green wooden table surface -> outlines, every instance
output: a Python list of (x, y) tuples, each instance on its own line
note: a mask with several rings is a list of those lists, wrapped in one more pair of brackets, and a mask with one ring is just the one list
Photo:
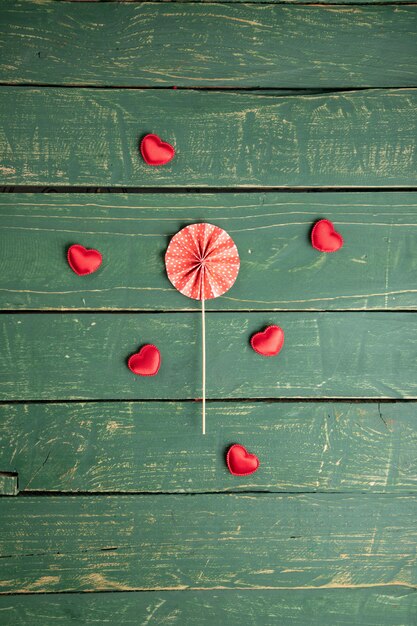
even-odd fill
[[(0, 625), (268, 626), (413, 626), (417, 625), (416, 506), (417, 476), (417, 157), (417, 5), (407, 2), (298, 1), (130, 2), (3, 1), (0, 5), (0, 517)], [(201, 435), (201, 304), (180, 295), (167, 280), (163, 256), (171, 236), (186, 225), (205, 220), (229, 231), (239, 250), (241, 269), (235, 285), (223, 296), (207, 303), (207, 435)], [(176, 157), (165, 167), (149, 168), (139, 156), (139, 140), (151, 131), (175, 145)], [(160, 347), (163, 365), (155, 378), (137, 378), (127, 369), (127, 357), (148, 341)], [(104, 262), (96, 273), (79, 278), (69, 269), (65, 253), (74, 242), (101, 250)], [(264, 360), (249, 347), (250, 336), (270, 323), (285, 330), (285, 346), (278, 357)], [(318, 253), (309, 242), (313, 223), (327, 217), (344, 237), (344, 247), (335, 254)], [(259, 455), (260, 469), (253, 475), (236, 478), (228, 472), (224, 454), (234, 442)]]

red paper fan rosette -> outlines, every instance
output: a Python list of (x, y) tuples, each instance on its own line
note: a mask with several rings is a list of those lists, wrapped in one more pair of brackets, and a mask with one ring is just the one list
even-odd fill
[(240, 262), (238, 251), (236, 245), (226, 231), (209, 223), (197, 223), (185, 227), (172, 237), (166, 252), (165, 261), (168, 278), (177, 290), (186, 296), (198, 300), (206, 300), (215, 298), (227, 292), (233, 285), (239, 272)]

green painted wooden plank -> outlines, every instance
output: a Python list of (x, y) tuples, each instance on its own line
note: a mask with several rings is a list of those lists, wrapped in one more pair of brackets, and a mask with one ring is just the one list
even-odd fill
[(412, 626), (417, 609), (417, 595), (413, 590), (400, 587), (381, 587), (381, 588), (306, 590), (233, 590), (177, 592), (173, 591), (60, 594), (0, 596), (0, 616), (3, 626), (48, 626), (58, 623), (62, 626), (78, 624), (96, 624), (143, 626), (150, 624), (154, 626), (185, 626), (225, 624), (240, 624), (246, 626), (276, 626), (282, 624), (293, 626), (353, 626)]
[(17, 475), (10, 472), (6, 472), (0, 471), (0, 496), (8, 495), (17, 495), (18, 491)]
[[(210, 433), (202, 437), (199, 411), (194, 403), (145, 402), (133, 403), (99, 403), (42, 404), (0, 405), (0, 467), (18, 473), (20, 490), (74, 492), (194, 492), (255, 490), (348, 492), (360, 491), (406, 493), (415, 492), (417, 487), (416, 430), (416, 403), (276, 403), (210, 403), (206, 409)], [(245, 478), (236, 478), (229, 474), (225, 462), (225, 452), (236, 440), (258, 455), (261, 465), (257, 473)]]
[(349, 497), (336, 494), (278, 495), (264, 494), (250, 495), (210, 495), (85, 496), (33, 497), (0, 499), (0, 513), (3, 525), (0, 542), (0, 592), (26, 592), (159, 590), (269, 588), (340, 588), (400, 585), (408, 588), (417, 586), (417, 569), (415, 560), (417, 499), (411, 496), (358, 495)]
[[(68, 309), (197, 310), (200, 304), (183, 296), (173, 288), (167, 278), (163, 258), (170, 236), (188, 223), (208, 220), (227, 230), (236, 242), (241, 260), (239, 277), (232, 290), (208, 305), (218, 310), (288, 310), (417, 309), (417, 292), (415, 281), (417, 266), (417, 194), (401, 192), (310, 193), (130, 194), (0, 194), (0, 228), (2, 245), (0, 249), (0, 308), (5, 309)], [(319, 254), (310, 244), (309, 235), (312, 224), (320, 217), (328, 217), (344, 235), (345, 245), (336, 255)], [(104, 257), (104, 266), (95, 274), (79, 278), (68, 268), (66, 251), (70, 243), (82, 243), (86, 246), (99, 248)]]
[(227, 86), (296, 87), (386, 87), (415, 86), (417, 76), (417, 61), (414, 53), (417, 30), (417, 12), (414, 6), (340, 7), (233, 4), (115, 3), (19, 2), (2, 0), (0, 17), (0, 39), (3, 50), (0, 72), (0, 81), (18, 83), (77, 84), (131, 86)]
[[(186, 187), (319, 186), (410, 186), (416, 183), (415, 139), (417, 131), (417, 90), (368, 90), (319, 95), (284, 96), (175, 90), (83, 89), (2, 87), (0, 91), (0, 185), (82, 185), (105, 186)], [(165, 167), (150, 167), (139, 157), (138, 144), (141, 137), (153, 131), (176, 146), (176, 157)]]
[[(207, 398), (417, 398), (415, 367), (417, 352), (417, 318), (408, 313), (248, 313), (213, 313), (207, 312)], [(0, 330), (2, 341), (0, 349), (0, 400), (70, 399), (192, 399), (201, 397), (201, 339), (200, 335), (201, 317), (197, 312), (170, 314), (4, 314), (1, 319)], [(278, 323), (285, 331), (286, 343), (278, 358), (265, 358), (255, 353), (249, 345), (250, 335), (271, 323)], [(131, 373), (126, 364), (127, 357), (145, 343), (156, 343), (162, 354), (162, 366), (157, 376), (144, 378)]]

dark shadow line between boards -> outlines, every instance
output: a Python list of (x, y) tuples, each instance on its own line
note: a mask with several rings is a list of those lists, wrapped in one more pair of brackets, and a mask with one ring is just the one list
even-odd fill
[(378, 491), (362, 490), (348, 490), (340, 491), (336, 490), (322, 491), (305, 490), (297, 491), (275, 491), (268, 489), (226, 489), (223, 490), (183, 492), (167, 491), (106, 491), (101, 492), (95, 491), (76, 491), (28, 490), (22, 491), (13, 496), (0, 496), (0, 498), (53, 497), (64, 497), (68, 498), (89, 497), (105, 498), (106, 497), (122, 497), (126, 498), (130, 497), (141, 496), (149, 497), (156, 496), (173, 496), (177, 497), (210, 496), (224, 495), (229, 496), (245, 496), (249, 495), (258, 496), (273, 496), (282, 497), (287, 496), (291, 497), (316, 496), (324, 497), (337, 495), (344, 496), (360, 496), (367, 495), (371, 497), (375, 496), (393, 497), (397, 498), (404, 497), (415, 496), (417, 492), (412, 490), (399, 493)]
[[(305, 397), (296, 396), (292, 397), (239, 398), (206, 398), (206, 404), (221, 404), (225, 403), (232, 404), (251, 403), (255, 404), (270, 403), (289, 403), (317, 403), (326, 404), (333, 403), (372, 404), (417, 403), (417, 398), (377, 398), (339, 397), (335, 398), (331, 397)], [(133, 403), (140, 404), (159, 403), (170, 404), (189, 403), (201, 404), (201, 398), (166, 398), (162, 399), (154, 398), (82, 398), (70, 399), (22, 399), (0, 400), (0, 406), (30, 404), (60, 405), (69, 404), (101, 404), (108, 403), (129, 404)]]
[[(0, 592), (0, 597), (52, 596), (67, 595), (75, 595), (120, 594), (129, 594), (156, 593), (163, 594), (168, 592), (173, 593), (190, 593), (194, 592), (207, 593), (213, 593), (217, 594), (231, 592), (246, 592), (250, 591), (255, 593), (266, 592), (273, 594), (274, 592), (293, 591), (293, 587), (279, 587), (275, 588), (267, 587), (246, 587), (242, 586), (230, 587), (190, 587), (178, 589), (166, 588), (115, 589), (68, 590), (50, 591), (26, 591)], [(399, 582), (394, 585), (390, 583), (382, 583), (375, 588), (379, 590), (388, 589), (401, 589), (402, 593), (401, 598), (406, 594), (417, 592), (417, 588), (403, 583)], [(302, 589), (303, 593), (327, 592), (332, 593), (334, 589), (321, 586)], [(370, 589), (367, 585), (352, 587), (351, 591)], [(72, 1), (81, 1), (79, 0), (69, 0)]]
[[(100, 309), (86, 308), (81, 309), (73, 308), (69, 309), (55, 308), (48, 309), (5, 309), (0, 311), (0, 316), (5, 315), (84, 315), (167, 315), (188, 314), (201, 315), (201, 308), (191, 309), (170, 309), (166, 310), (140, 309)], [(329, 310), (319, 309), (282, 309), (278, 308), (258, 309), (205, 309), (206, 315), (249, 314), (267, 314), (282, 315), (301, 314), (306, 315), (351, 314), (365, 315), (372, 314), (415, 314), (417, 311), (417, 307), (413, 309), (409, 308), (405, 309), (333, 309)]]
[(229, 194), (264, 193), (344, 193), (394, 193), (417, 192), (417, 186), (404, 185), (392, 186), (329, 186), (270, 186), (266, 187), (258, 186), (235, 187), (231, 186), (226, 187), (216, 186), (197, 186), (193, 187), (187, 186), (156, 187), (136, 186), (120, 186), (58, 185), (0, 185), (0, 193), (45, 193), (92, 194), (202, 194)]
[[(215, 86), (201, 85), (135, 85), (121, 84), (117, 85), (99, 84), (85, 82), (75, 83), (68, 82), (64, 83), (29, 81), (14, 82), (10, 81), (0, 81), (0, 87), (28, 88), (61, 89), (99, 90), (108, 91), (114, 90), (123, 91), (190, 91), (214, 93), (251, 93), (261, 92), (261, 96), (269, 92), (276, 97), (286, 97), (306, 95), (315, 96), (337, 94), (345, 92), (412, 90), (417, 88), (415, 85), (397, 85), (389, 86), (385, 85), (377, 86), (364, 85), (358, 86), (337, 86), (317, 87), (273, 86), (251, 85), (246, 86), (224, 85), (219, 84)], [(346, 5), (340, 3), (334, 5), (326, 4), (320, 6), (338, 8)], [(271, 2), (257, 2), (253, 5), (265, 4), (276, 5), (280, 3)], [(416, 6), (416, 3), (398, 3), (399, 6)], [(192, 4), (186, 1), (181, 4)], [(388, 2), (386, 4), (391, 5), (396, 3)], [(289, 3), (281, 3), (287, 7)], [(347, 6), (355, 6), (354, 2)], [(376, 6), (371, 1), (369, 5)], [(72, 0), (76, 3), (81, 0)], [(162, 3), (167, 0), (158, 0)], [(195, 4), (201, 4), (201, 1)]]

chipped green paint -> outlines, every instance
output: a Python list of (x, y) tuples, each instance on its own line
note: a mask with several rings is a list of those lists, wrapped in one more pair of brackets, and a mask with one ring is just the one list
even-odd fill
[[(207, 409), (208, 435), (201, 436), (200, 404), (180, 402), (127, 402), (98, 403), (0, 405), (0, 467), (18, 473), (20, 490), (71, 492), (201, 492), (263, 490), (279, 492), (297, 491), (410, 493), (416, 490), (417, 462), (415, 455), (417, 439), (415, 426), (417, 413), (417, 403), (324, 403), (320, 402), (262, 403), (209, 403)], [(225, 463), (225, 451), (236, 440), (255, 452), (261, 461), (261, 470), (239, 481), (228, 472)]]
[(2, 0), (0, 15), (2, 50), (0, 81), (13, 83), (80, 84), (127, 86), (287, 87), (363, 87), (416, 86), (417, 61), (414, 52), (417, 32), (417, 12), (414, 6), (346, 7), (300, 6), (282, 6), (271, 4), (142, 3), (42, 2)]
[[(163, 258), (170, 236), (186, 224), (196, 221), (212, 222), (227, 230), (237, 244), (241, 261), (240, 274), (231, 291), (208, 305), (211, 310), (288, 310), (417, 309), (417, 291), (415, 281), (417, 262), (409, 253), (417, 247), (417, 207), (415, 193), (327, 193), (143, 194), (139, 196), (130, 194), (0, 194), (0, 229), (3, 233), (0, 255), (0, 309), (68, 309), (195, 310), (200, 308), (198, 303), (179, 294), (167, 280)], [(344, 235), (345, 245), (336, 255), (319, 254), (311, 246), (308, 235), (314, 221), (322, 217), (330, 218)], [(65, 253), (68, 245), (76, 242), (99, 249), (104, 257), (103, 267), (93, 275), (80, 278), (68, 269)]]
[[(417, 169), (415, 154), (417, 127), (417, 89), (347, 91), (322, 95), (272, 96), (258, 94), (175, 90), (87, 89), (0, 87), (0, 185), (61, 185), (168, 187), (306, 187), (341, 186), (386, 187), (415, 185)], [(145, 164), (138, 152), (139, 139), (148, 132), (154, 132), (174, 145), (177, 151), (174, 160), (162, 167), (151, 167)]]

